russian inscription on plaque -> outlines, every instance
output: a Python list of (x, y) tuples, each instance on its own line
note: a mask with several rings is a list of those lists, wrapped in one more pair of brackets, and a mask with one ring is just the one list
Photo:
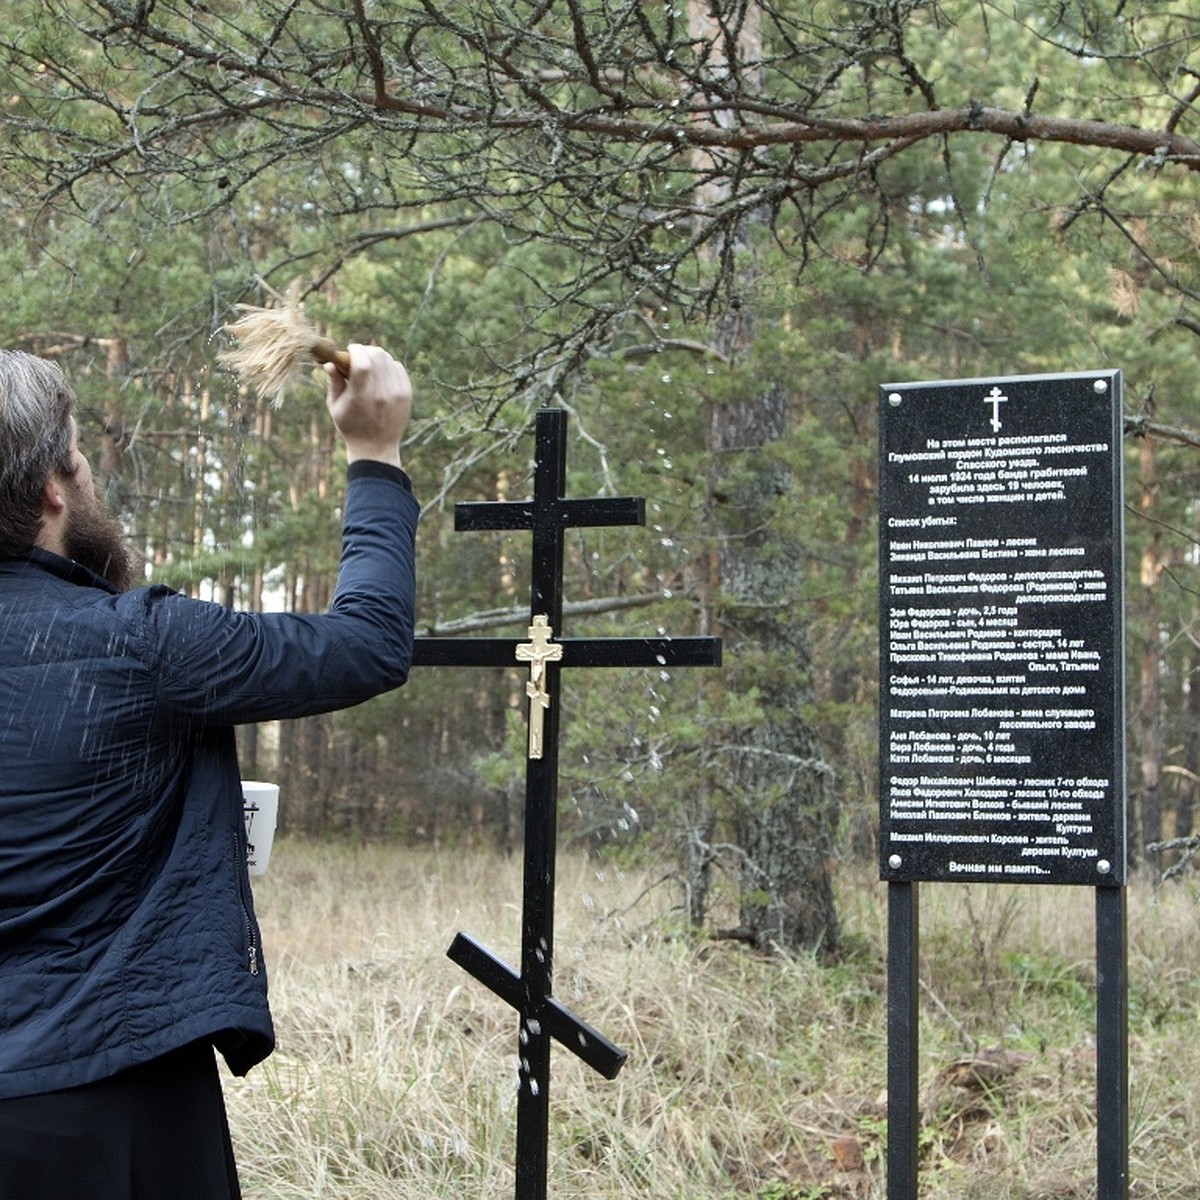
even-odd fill
[(977, 880), (1105, 885), (1125, 882), (1122, 574), (1121, 373), (1103, 372), (889, 385), (880, 389), (880, 521), (881, 671), (880, 730), (881, 876), (888, 881)]

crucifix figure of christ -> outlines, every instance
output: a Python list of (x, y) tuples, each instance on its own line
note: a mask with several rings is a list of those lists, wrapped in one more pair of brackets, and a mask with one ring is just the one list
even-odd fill
[(528, 630), (530, 642), (516, 647), (516, 660), (530, 663), (530, 676), (526, 686), (526, 694), (530, 701), (529, 715), (528, 758), (539, 759), (543, 757), (544, 749), (543, 733), (544, 715), (550, 704), (545, 677), (545, 663), (562, 660), (563, 650), (561, 644), (551, 644), (549, 640), (553, 632), (545, 615), (540, 613), (533, 616), (533, 621)]
[(566, 412), (549, 407), (536, 413), (534, 491), (527, 501), (463, 502), (455, 505), (455, 530), (530, 530), (532, 534), (531, 605), (527, 642), (511, 638), (416, 638), (414, 666), (509, 666), (528, 663), (529, 734), (526, 773), (521, 959), (519, 972), (461, 931), (448, 949), (448, 956), (509, 1003), (520, 1014), (515, 1189), (516, 1200), (545, 1200), (547, 1192), (550, 1042), (556, 1040), (608, 1079), (616, 1078), (627, 1054), (568, 1010), (552, 994), (553, 930), (560, 682), (562, 670), (577, 667), (676, 667), (720, 665), (721, 643), (716, 638), (561, 638), (563, 602), (563, 542), (567, 527), (642, 525), (646, 517), (642, 498), (565, 499)]

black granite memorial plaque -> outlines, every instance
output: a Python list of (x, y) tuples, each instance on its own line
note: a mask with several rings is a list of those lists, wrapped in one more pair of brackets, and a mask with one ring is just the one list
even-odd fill
[(881, 576), (880, 853), (882, 878), (892, 881), (958, 880), (1119, 885), (1125, 874), (1122, 575), (1121, 373), (1103, 372), (889, 385), (880, 390), (880, 572)]

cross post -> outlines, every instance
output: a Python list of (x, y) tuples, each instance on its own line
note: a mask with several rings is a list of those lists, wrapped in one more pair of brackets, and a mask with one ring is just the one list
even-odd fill
[(513, 638), (416, 638), (414, 666), (510, 666), (528, 662), (529, 735), (526, 774), (522, 928), (520, 966), (517, 971), (460, 931), (447, 954), (520, 1013), (515, 1195), (518, 1200), (545, 1200), (547, 1193), (550, 1042), (556, 1040), (607, 1078), (615, 1078), (627, 1054), (560, 1004), (552, 995), (553, 914), (556, 838), (560, 680), (564, 667), (717, 666), (722, 655), (719, 638), (562, 638), (564, 532), (567, 528), (645, 524), (645, 507), (642, 498), (565, 499), (566, 411), (547, 407), (536, 414), (533, 498), (520, 501), (466, 502), (455, 505), (455, 530), (530, 530), (532, 535), (531, 602), (527, 643)]

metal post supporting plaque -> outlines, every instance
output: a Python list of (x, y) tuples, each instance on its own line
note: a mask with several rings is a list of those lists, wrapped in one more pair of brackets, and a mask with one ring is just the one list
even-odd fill
[(565, 499), (566, 412), (547, 408), (537, 412), (533, 497), (523, 501), (456, 504), (455, 521), (457, 530), (530, 530), (532, 534), (531, 606), (526, 638), (416, 638), (413, 665), (517, 667), (528, 672), (525, 688), (529, 709), (526, 767), (524, 885), (520, 970), (513, 969), (465, 934), (458, 933), (447, 954), (520, 1013), (515, 1196), (519, 1200), (544, 1200), (547, 1194), (550, 1042), (553, 1038), (607, 1078), (615, 1078), (627, 1054), (573, 1014), (552, 995), (553, 926), (559, 713), (562, 670), (577, 667), (678, 667), (719, 665), (722, 644), (716, 638), (562, 638), (563, 588), (563, 536), (568, 527), (644, 524), (644, 502), (639, 498)]
[(1114, 370), (1083, 373), (889, 385), (880, 390), (880, 873), (890, 888), (889, 969), (889, 1200), (915, 1200), (918, 1117), (915, 1109), (917, 889), (921, 882), (963, 881), (1092, 885), (1096, 890), (1098, 1171), (1100, 1200), (1124, 1200), (1128, 1189), (1125, 929), (1126, 813), (1124, 766), (1122, 459), (1121, 375)]

